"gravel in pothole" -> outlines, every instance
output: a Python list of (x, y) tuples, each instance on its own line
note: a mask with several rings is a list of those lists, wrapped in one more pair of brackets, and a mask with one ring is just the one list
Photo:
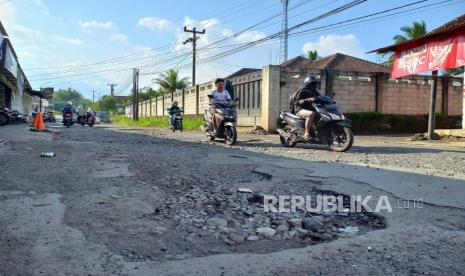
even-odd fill
[[(113, 248), (128, 261), (159, 260), (180, 259), (226, 253), (239, 252), (264, 253), (307, 246), (350, 236), (363, 234), (373, 230), (384, 228), (386, 223), (382, 217), (369, 213), (311, 213), (300, 211), (293, 213), (264, 213), (262, 193), (241, 193), (226, 187), (211, 187), (207, 190), (203, 187), (188, 186), (175, 197), (165, 196), (152, 213), (142, 215), (141, 219), (153, 221), (157, 226), (145, 231), (151, 238), (130, 235), (130, 245), (125, 248)], [(302, 194), (314, 196), (324, 193), (313, 188), (307, 188)], [(286, 190), (275, 190), (267, 195), (279, 195), (286, 194)], [(338, 195), (330, 192), (325, 192), (329, 195)], [(348, 229), (350, 233), (345, 232), (340, 229)]]

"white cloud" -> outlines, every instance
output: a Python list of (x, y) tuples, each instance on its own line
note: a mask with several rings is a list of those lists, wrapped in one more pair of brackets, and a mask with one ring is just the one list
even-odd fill
[(234, 35), (234, 32), (230, 29), (223, 29), (222, 31), (222, 35), (226, 37), (228, 37)]
[(95, 30), (103, 30), (108, 31), (117, 32), (119, 29), (115, 23), (111, 21), (101, 22), (93, 20), (94, 21), (80, 21), (78, 22), (81, 28), (82, 29), (87, 32), (90, 33)]
[(252, 42), (263, 38), (266, 37), (266, 34), (262, 32), (258, 31), (248, 31), (241, 34), (236, 37), (236, 40), (243, 43)]
[(137, 26), (142, 27), (148, 28), (154, 31), (163, 31), (170, 30), (174, 28), (174, 24), (170, 21), (168, 20), (155, 17), (145, 17), (138, 20)]
[(305, 43), (303, 47), (304, 52), (315, 50), (318, 52), (320, 56), (324, 56), (331, 55), (337, 53), (342, 53), (357, 57), (363, 57), (366, 51), (361, 47), (360, 42), (356, 36), (352, 34), (346, 35), (324, 35), (319, 37), (318, 41)]
[(129, 43), (129, 39), (127, 38), (128, 37), (122, 34), (118, 33), (117, 34), (113, 34), (110, 38), (111, 41), (117, 43), (121, 44), (125, 44)]
[(74, 38), (68, 38), (56, 35), (52, 37), (54, 38), (53, 39), (58, 42), (63, 43), (75, 45), (81, 45), (82, 43), (82, 41), (78, 39)]
[(26, 40), (28, 40), (29, 43), (33, 43), (43, 38), (43, 34), (41, 31), (32, 29), (32, 28), (23, 25), (17, 24), (11, 26), (11, 31), (10, 36), (18, 36), (18, 38), (22, 38)]

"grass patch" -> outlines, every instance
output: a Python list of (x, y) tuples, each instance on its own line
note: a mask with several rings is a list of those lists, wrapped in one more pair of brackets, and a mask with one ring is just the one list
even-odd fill
[[(168, 117), (164, 116), (165, 117), (160, 117), (140, 118), (139, 121), (133, 121), (132, 119), (128, 118), (124, 115), (116, 115), (112, 117), (112, 124), (119, 125), (131, 126), (148, 127), (169, 128)], [(183, 117), (183, 122), (184, 130), (190, 131), (195, 130), (200, 130), (200, 127), (204, 124), (203, 115), (187, 115)]]

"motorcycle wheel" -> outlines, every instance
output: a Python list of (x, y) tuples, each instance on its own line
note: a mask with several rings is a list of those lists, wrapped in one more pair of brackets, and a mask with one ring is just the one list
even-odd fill
[(330, 150), (338, 152), (343, 152), (348, 150), (352, 145), (354, 141), (354, 137), (353, 133), (351, 129), (347, 127), (336, 127), (338, 128), (333, 128), (330, 130), (329, 137), (329, 142), (328, 140)]
[(0, 115), (0, 126), (3, 126), (8, 124), (10, 120), (8, 116), (6, 114), (2, 113)]
[(71, 124), (71, 123), (68, 119), (66, 122), (66, 127), (69, 128), (70, 128)]
[(225, 128), (225, 140), (226, 144), (231, 146), (235, 144), (237, 141), (237, 132), (235, 127), (230, 127), (230, 126)]
[(180, 128), (177, 128), (181, 131), (179, 132), (183, 132), (183, 126), (182, 121), (180, 121), (178, 127)]
[[(295, 142), (289, 142), (289, 139), (286, 138), (280, 135), (279, 138), (280, 136), (280, 141), (282, 145), (286, 147), (291, 148), (295, 147), (297, 143)], [(287, 132), (291, 132), (290, 131), (289, 127), (285, 127), (284, 126), (283, 131)]]

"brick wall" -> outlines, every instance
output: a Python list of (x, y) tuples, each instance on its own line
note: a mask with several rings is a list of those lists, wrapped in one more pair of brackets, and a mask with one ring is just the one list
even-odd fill
[[(277, 66), (267, 66), (261, 71), (237, 77), (231, 80), (235, 91), (235, 96), (240, 98), (241, 106), (238, 111), (238, 121), (240, 126), (252, 126), (257, 125), (268, 126), (273, 129), (273, 121), (278, 117), (279, 111), (289, 109), (288, 103), (289, 97), (301, 87), (305, 78), (310, 74), (317, 74), (321, 76), (321, 88), (322, 94), (334, 95), (335, 101), (340, 105), (344, 112), (356, 112), (377, 111), (387, 114), (422, 115), (428, 114), (431, 76), (412, 76), (408, 78), (390, 80), (387, 75), (380, 75), (377, 82), (377, 74), (361, 74), (354, 72), (331, 72), (331, 78), (327, 79), (324, 71), (318, 69), (284, 68)], [(208, 105), (208, 95), (214, 88), (214, 82), (208, 82), (203, 84), (177, 91), (173, 94), (173, 98), (183, 107), (186, 115), (203, 114)], [(447, 115), (461, 115), (463, 106), (463, 79), (454, 78), (446, 82), (448, 92), (443, 92), (443, 80), (439, 78), (437, 87), (436, 112), (443, 112), (444, 104), (442, 97), (444, 93), (447, 97)], [(152, 104), (148, 101), (140, 104), (139, 112), (141, 117), (166, 115), (166, 108), (172, 103), (172, 95), (169, 94), (152, 99)], [(262, 77), (266, 72), (267, 78)], [(262, 101), (272, 101), (267, 103)]]

